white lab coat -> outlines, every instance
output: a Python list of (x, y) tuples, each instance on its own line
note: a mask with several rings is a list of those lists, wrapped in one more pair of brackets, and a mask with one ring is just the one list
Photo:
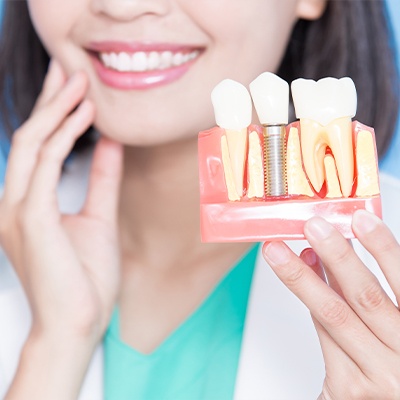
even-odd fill
[[(316, 399), (320, 392), (324, 376), (324, 366), (318, 339), (307, 309), (302, 303), (283, 286), (263, 259), (259, 255), (251, 290), (235, 391), (235, 400), (307, 400)], [(3, 397), (15, 374), (20, 352), (28, 333), (31, 319), (28, 303), (21, 287), (11, 267), (4, 256), (0, 252), (0, 399)], [(82, 169), (88, 171), (89, 158), (85, 157), (77, 160), (69, 166), (61, 182), (59, 192), (61, 210), (68, 212), (74, 212), (79, 209), (85, 195), (86, 176), (82, 175)], [(384, 212), (384, 218), (399, 240), (400, 238), (400, 181), (382, 174), (381, 184)], [(99, 400), (103, 398), (103, 351), (100, 345), (94, 355), (82, 388), (79, 400)], [(354, 245), (360, 256), (382, 281), (386, 290), (390, 291), (373, 259), (356, 241)], [(298, 254), (307, 245), (303, 240), (289, 243)]]

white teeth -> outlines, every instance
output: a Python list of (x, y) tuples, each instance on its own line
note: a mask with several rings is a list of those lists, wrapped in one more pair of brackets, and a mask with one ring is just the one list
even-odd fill
[(147, 59), (146, 54), (143, 52), (137, 52), (132, 56), (131, 60), (131, 69), (136, 72), (146, 71), (148, 62)]
[(111, 53), (110, 58), (110, 63), (112, 68), (114, 69), (118, 69), (118, 55), (115, 53)]
[(159, 69), (165, 69), (170, 67), (172, 64), (172, 59), (173, 55), (172, 52), (168, 51), (164, 51), (166, 52), (161, 53)]
[(289, 97), (289, 87), (288, 83), (274, 74), (269, 72), (266, 72), (257, 77), (250, 85), (250, 90), (260, 122), (264, 125), (268, 125), (273, 124), (280, 125), (288, 123)]
[(142, 72), (152, 70), (160, 70), (179, 66), (197, 58), (201, 53), (197, 50), (184, 54), (180, 52), (174, 53), (170, 51), (159, 52), (153, 51), (148, 53), (144, 52), (137, 52), (130, 54), (125, 52), (115, 53), (100, 53), (99, 57), (104, 66), (121, 72)]
[(235, 81), (229, 79), (225, 79), (214, 88), (211, 94), (211, 98), (214, 109), (216, 121), (217, 125), (225, 129), (240, 130), (249, 126), (252, 118), (252, 104), (250, 95), (245, 86)]
[(118, 56), (118, 64), (117, 64), (119, 72), (120, 71), (129, 71), (131, 68), (131, 60), (130, 56), (126, 53), (120, 53)]
[(111, 56), (110, 54), (106, 54), (104, 53), (100, 55), (101, 59), (103, 63), (106, 67), (110, 67), (111, 65)]
[(151, 52), (148, 57), (148, 66), (149, 70), (153, 70), (155, 69), (159, 66), (160, 60), (160, 54), (157, 52)]
[(324, 126), (336, 119), (344, 117), (355, 117), (357, 106), (357, 95), (355, 86), (353, 80), (347, 77), (339, 79), (329, 77), (317, 81), (302, 79), (298, 79), (292, 82), (291, 86), (295, 109), (297, 118), (314, 120)]
[(183, 57), (182, 53), (177, 53), (173, 55), (172, 59), (172, 63), (174, 66), (178, 66), (182, 64), (183, 62)]

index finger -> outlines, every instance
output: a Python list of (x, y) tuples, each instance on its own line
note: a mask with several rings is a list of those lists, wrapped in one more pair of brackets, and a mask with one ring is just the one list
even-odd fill
[(59, 62), (54, 58), (50, 61), (48, 70), (43, 85), (42, 90), (38, 98), (32, 111), (32, 113), (36, 112), (37, 110), (41, 108), (50, 101), (63, 86), (65, 84), (67, 77)]

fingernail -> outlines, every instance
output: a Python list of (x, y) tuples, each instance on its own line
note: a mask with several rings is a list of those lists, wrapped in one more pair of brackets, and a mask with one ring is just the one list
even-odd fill
[(274, 265), (285, 264), (289, 262), (291, 254), (289, 250), (286, 245), (281, 242), (271, 242), (264, 247), (264, 255), (269, 263)]
[(367, 234), (373, 232), (377, 227), (380, 223), (380, 219), (375, 215), (365, 210), (357, 210), (353, 216), (352, 224), (353, 228), (361, 233)]
[(322, 218), (316, 217), (307, 222), (304, 229), (307, 236), (311, 237), (316, 240), (324, 240), (328, 238), (334, 231), (334, 227)]
[(314, 251), (312, 249), (308, 248), (303, 251), (300, 258), (308, 265), (310, 266), (314, 266), (318, 264), (318, 257)]

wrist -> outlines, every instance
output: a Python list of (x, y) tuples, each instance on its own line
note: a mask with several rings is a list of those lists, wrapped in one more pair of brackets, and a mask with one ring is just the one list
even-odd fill
[(56, 336), (52, 334), (40, 335), (36, 334), (30, 334), (22, 350), (21, 356), (16, 375), (6, 398), (8, 400), (26, 398), (54, 399), (65, 400), (78, 397), (83, 380), (85, 375), (96, 345), (92, 340), (86, 340), (79, 337), (63, 336)]

